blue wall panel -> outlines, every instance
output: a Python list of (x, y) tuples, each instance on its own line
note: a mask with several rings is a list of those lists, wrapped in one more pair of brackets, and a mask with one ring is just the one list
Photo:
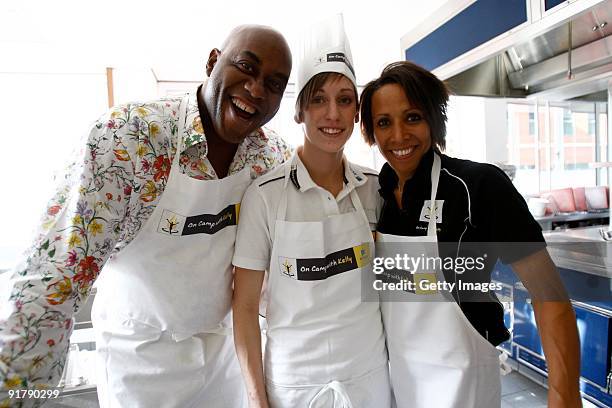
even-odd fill
[(568, 1), (566, 0), (545, 0), (545, 9), (546, 11), (562, 3), (566, 3)]
[(418, 64), (427, 69), (432, 70), (501, 34), (527, 21), (526, 0), (478, 0), (450, 20), (409, 48), (405, 50), (405, 58)]

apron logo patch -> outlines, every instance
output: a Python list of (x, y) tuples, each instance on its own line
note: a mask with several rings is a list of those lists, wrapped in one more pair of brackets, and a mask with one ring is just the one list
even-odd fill
[(219, 231), (228, 226), (237, 225), (239, 215), (240, 203), (230, 205), (217, 214), (204, 214), (186, 217), (168, 210), (164, 210), (158, 226), (157, 232), (168, 235), (175, 236), (181, 236), (197, 234), (214, 234)]
[(297, 278), (296, 269), (297, 271), (296, 259), (286, 258), (283, 257), (279, 257), (279, 268), (282, 274), (288, 277), (295, 279), (297, 279)]
[(413, 274), (415, 286), (415, 293), (424, 295), (429, 294), (435, 294), (439, 291), (435, 287), (438, 281), (435, 273), (417, 273)]
[(364, 244), (338, 251), (328, 255), (323, 258), (309, 258), (301, 259), (282, 257), (278, 258), (279, 265), (278, 266), (282, 275), (297, 280), (308, 281), (323, 280), (335, 275), (360, 268), (370, 263), (372, 258), (369, 244), (365, 243)]
[(186, 219), (186, 217), (168, 210), (163, 210), (161, 218), (158, 227), (157, 232), (168, 235), (181, 235), (182, 230)]
[(442, 216), (442, 211), (444, 203), (444, 200), (435, 200), (435, 207), (432, 212), (431, 200), (425, 200), (420, 214), (419, 221), (429, 222), (431, 214), (434, 213), (436, 220), (435, 218), (436, 223), (443, 223)]

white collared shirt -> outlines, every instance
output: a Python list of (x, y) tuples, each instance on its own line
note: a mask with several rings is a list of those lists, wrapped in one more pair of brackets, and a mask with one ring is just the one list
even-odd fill
[[(356, 190), (370, 224), (371, 231), (375, 230), (381, 200), (378, 191), (378, 172), (349, 162), (344, 157), (344, 187), (336, 197), (313, 181), (297, 153), (289, 161), (254, 181), (247, 190), (242, 201), (233, 265), (247, 269), (260, 270), (268, 269), (270, 260), (275, 223), (281, 196), (286, 184), (287, 194), (287, 202), (286, 221), (302, 222), (321, 221), (326, 217), (356, 211), (349, 195), (354, 188)], [(290, 177), (291, 165), (296, 165), (295, 177)], [(285, 175), (290, 179), (285, 185)]]

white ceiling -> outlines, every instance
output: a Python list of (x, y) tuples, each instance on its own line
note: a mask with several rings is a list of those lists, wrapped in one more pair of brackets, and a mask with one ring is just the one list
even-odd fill
[(280, 30), (288, 39), (293, 49), (302, 28), (309, 23), (339, 12), (343, 12), (347, 34), (351, 42), (358, 82), (362, 84), (376, 76), (387, 63), (401, 58), (400, 38), (445, 4), (460, 0), (375, 0), (367, 3), (348, 0), (312, 0), (308, 1), (252, 0), (201, 1), (189, 0), (160, 1), (96, 0), (83, 1), (13, 0), (1, 0), (0, 12), (0, 72), (98, 72), (100, 67), (115, 66), (152, 67), (160, 80), (202, 80), (204, 63), (211, 48), (220, 46), (230, 29), (238, 24), (255, 23), (270, 25)]

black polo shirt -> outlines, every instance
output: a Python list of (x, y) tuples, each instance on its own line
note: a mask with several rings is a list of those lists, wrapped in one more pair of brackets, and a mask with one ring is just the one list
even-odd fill
[[(526, 202), (503, 171), (496, 166), (453, 158), (440, 153), (441, 169), (436, 201), (442, 200), (441, 222), (436, 225), (440, 256), (464, 257), (469, 256), (474, 257), (486, 253), (485, 268), (479, 271), (461, 274), (462, 281), (490, 282), (491, 272), (498, 258), (507, 265), (546, 247), (541, 228), (529, 211)], [(431, 197), (431, 170), (434, 152), (430, 150), (422, 159), (413, 177), (405, 183), (402, 196), (402, 210), (398, 207), (393, 193), (398, 181), (397, 175), (388, 164), (384, 165), (379, 175), (380, 193), (384, 201), (377, 229), (382, 233), (407, 236), (423, 236), (427, 234), (428, 221), (423, 217), (423, 206)], [(493, 344), (497, 345), (510, 337), (503, 323), (503, 308), (493, 292), (476, 291), (468, 293), (453, 293), (464, 313), (476, 329)], [(445, 269), (444, 273), (447, 281), (455, 279), (454, 271)]]

